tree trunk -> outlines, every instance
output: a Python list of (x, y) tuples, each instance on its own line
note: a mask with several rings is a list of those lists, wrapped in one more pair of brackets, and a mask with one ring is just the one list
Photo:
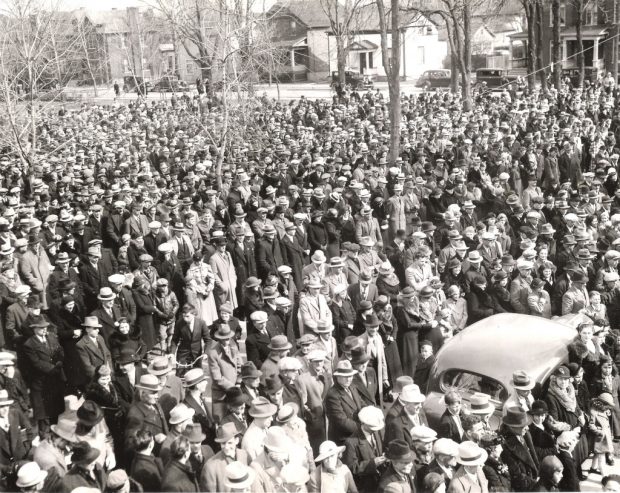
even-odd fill
[(552, 0), (552, 15), (553, 23), (552, 42), (553, 40), (552, 49), (553, 77), (554, 83), (554, 87), (559, 91), (561, 87), (561, 76), (562, 66), (560, 52), (560, 0)]
[(528, 74), (527, 77), (528, 87), (531, 92), (535, 89), (536, 48), (535, 25), (535, 9), (533, 3), (534, 0), (527, 0), (525, 7), (527, 26), (527, 41), (528, 45), (527, 50), (527, 70)]
[(585, 59), (583, 51), (583, 39), (582, 35), (583, 15), (583, 0), (575, 0), (575, 8), (576, 12), (575, 25), (576, 31), (577, 53), (577, 64), (579, 72), (579, 86), (582, 87), (585, 79)]
[(472, 107), (471, 86), (470, 80), (471, 68), (471, 8), (469, 2), (465, 0), (463, 7), (463, 70), (461, 76), (462, 80), (463, 100), (463, 111), (470, 111)]
[(452, 51), (450, 56), (451, 68), (451, 92), (455, 94), (458, 92), (458, 70), (457, 55)]
[(342, 89), (344, 89), (346, 84), (346, 60), (345, 45), (342, 33), (340, 33), (336, 36), (337, 58), (338, 81)]
[(543, 63), (543, 16), (541, 0), (536, 0), (535, 7), (536, 40), (536, 67), (541, 83), (541, 88), (543, 92), (547, 92), (547, 72)]

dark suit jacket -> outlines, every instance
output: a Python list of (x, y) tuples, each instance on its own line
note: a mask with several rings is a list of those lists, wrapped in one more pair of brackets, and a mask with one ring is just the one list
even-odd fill
[(138, 482), (146, 492), (159, 492), (161, 489), (161, 483), (164, 471), (164, 467), (162, 461), (157, 457), (151, 456), (147, 456), (140, 454), (135, 454), (129, 470), (128, 471), (129, 476)]
[(416, 485), (419, 491), (423, 491), (423, 481), (426, 475), (430, 473), (436, 473), (443, 477), (447, 492), (450, 480), (445, 474), (435, 459), (433, 459), (430, 464), (422, 466), (416, 473)]
[(355, 434), (345, 440), (345, 444), (346, 448), (341, 461), (348, 466), (352, 473), (357, 486), (360, 492), (376, 492), (380, 477), (380, 473), (375, 464), (374, 459), (380, 455), (383, 451), (383, 432), (377, 432), (373, 433), (374, 439), (378, 450), (375, 451), (364, 435), (363, 431), (360, 428)]
[(47, 339), (48, 345), (43, 345), (36, 336), (30, 337), (24, 344), (24, 354), (28, 361), (28, 374), (30, 378), (30, 389), (40, 391), (45, 389), (49, 390), (50, 385), (54, 388), (54, 382), (58, 383), (58, 379), (63, 375), (62, 369), (55, 369), (55, 363), (64, 361), (64, 352), (57, 339), (53, 334), (48, 334)]
[(211, 415), (209, 413), (209, 407), (205, 401), (202, 408), (192, 395), (188, 392), (185, 397), (184, 402), (187, 406), (195, 411), (193, 418), (193, 421), (200, 424), (203, 432), (208, 436), (212, 436), (215, 429), (214, 422)]
[(194, 319), (193, 331), (190, 332), (189, 326), (182, 318), (176, 323), (174, 332), (172, 338), (172, 346), (171, 351), (173, 355), (177, 350), (177, 360), (184, 363), (188, 363), (193, 361), (203, 353), (203, 343), (206, 350), (209, 346), (211, 341), (208, 327), (205, 321), (196, 317)]
[(374, 369), (368, 366), (365, 373), (367, 384), (365, 386), (359, 374), (356, 374), (353, 379), (352, 386), (356, 388), (365, 406), (376, 406), (376, 396), (378, 389), (377, 375)]
[[(438, 436), (442, 438), (448, 438), (458, 443), (461, 443), (463, 437), (459, 432), (459, 430), (450, 412), (446, 409), (441, 417), (438, 432)], [(461, 420), (463, 416), (463, 412), (459, 413)]]
[(253, 362), (257, 368), (260, 368), (269, 355), (270, 351), (267, 346), (270, 344), (270, 339), (268, 334), (264, 334), (255, 331), (247, 336), (246, 343), (247, 360)]
[(118, 248), (121, 242), (120, 240), (123, 233), (123, 227), (126, 217), (126, 213), (122, 214), (111, 214), (105, 218), (104, 238), (106, 241), (106, 246)]
[(265, 278), (270, 273), (277, 273), (277, 268), (283, 264), (283, 258), (281, 253), (279, 240), (275, 237), (271, 242), (263, 238), (258, 241), (256, 247), (256, 259), (257, 273), (260, 278)]
[(362, 400), (358, 394), (356, 389), (352, 387), (350, 388), (352, 396), (347, 393), (343, 387), (336, 383), (328, 390), (325, 401), (326, 414), (329, 421), (328, 438), (338, 444), (342, 444), (346, 439), (357, 431), (358, 427), (357, 415), (359, 411), (364, 405)]
[(254, 247), (251, 243), (245, 242), (243, 251), (238, 247), (236, 243), (229, 243), (228, 250), (231, 255), (232, 261), (236, 268), (237, 280), (237, 285), (241, 287), (248, 277), (256, 276), (256, 260)]
[(545, 429), (543, 430), (531, 423), (528, 428), (535, 449), (540, 462), (545, 457), (549, 455), (556, 455), (556, 441), (553, 434)]
[[(410, 431), (413, 426), (413, 424), (406, 413), (404, 408), (398, 416), (386, 423), (385, 440), (385, 444), (395, 439), (399, 439), (403, 440), (409, 444), (410, 448), (413, 448), (411, 435)], [(422, 425), (429, 426), (424, 411), (420, 409), (419, 414), (420, 424)]]
[(282, 254), (285, 264), (292, 268), (292, 275), (298, 290), (303, 290), (303, 275), (302, 273), (304, 265), (305, 253), (296, 236), (292, 241), (287, 234), (280, 241)]
[(146, 427), (154, 436), (160, 433), (164, 434), (168, 434), (168, 425), (163, 410), (158, 403), (155, 410), (150, 409), (147, 405), (140, 401), (133, 403), (129, 409), (127, 416), (126, 435), (126, 439), (130, 439), (141, 427)]
[(9, 428), (8, 433), (0, 432), (0, 466), (5, 466), (14, 461), (25, 460), (30, 447), (27, 432), (30, 428), (30, 424), (25, 416), (21, 412), (16, 409), (11, 408), (9, 411)]
[(145, 215), (141, 214), (137, 218), (132, 215), (125, 220), (123, 226), (123, 233), (132, 235), (133, 234), (139, 234), (145, 237), (149, 232), (148, 221)]
[(106, 344), (109, 345), (110, 336), (116, 332), (117, 328), (115, 323), (122, 315), (118, 307), (113, 305), (112, 310), (112, 317), (108, 316), (105, 310), (101, 307), (98, 308), (91, 313), (91, 316), (96, 316), (102, 326), (100, 330), (100, 334), (103, 338)]
[(91, 338), (84, 334), (75, 346), (80, 359), (81, 365), (81, 369), (89, 381), (94, 376), (96, 368), (101, 365), (106, 364), (112, 368), (112, 361), (110, 352), (102, 336), (97, 336), (97, 344), (94, 343)]
[(532, 491), (537, 480), (539, 464), (536, 453), (529, 431), (524, 437), (525, 445), (518, 441), (516, 437), (511, 434), (505, 437), (505, 441), (501, 458), (508, 467), (510, 472), (513, 491)]
[[(359, 309), (360, 304), (363, 300), (361, 295), (359, 283), (355, 283), (350, 285), (348, 289), (348, 294), (352, 305), (356, 311)], [(368, 294), (366, 300), (370, 301), (373, 303), (375, 302), (378, 296), (377, 286), (373, 283), (371, 283), (368, 288)]]

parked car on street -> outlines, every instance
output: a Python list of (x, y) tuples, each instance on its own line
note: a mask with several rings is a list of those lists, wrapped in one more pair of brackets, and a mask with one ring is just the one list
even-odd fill
[(507, 69), (493, 68), (482, 68), (476, 70), (476, 81), (475, 83), (477, 87), (482, 87), (483, 83), (486, 83), (486, 88), (496, 88), (517, 80), (518, 76), (510, 73)]
[[(346, 70), (345, 73), (345, 84), (350, 85), (354, 89), (372, 89), (374, 85), (371, 77), (367, 75), (363, 75), (356, 71)], [(331, 77), (331, 86), (334, 87), (339, 81), (339, 75), (338, 71), (333, 71)]]
[(451, 83), (451, 70), (447, 69), (439, 69), (435, 70), (428, 70), (424, 72), (416, 82), (415, 86), (419, 88), (431, 89), (432, 88), (449, 88)]
[(153, 84), (152, 91), (157, 92), (180, 92), (188, 90), (188, 85), (185, 81), (179, 80), (175, 77), (164, 76)]
[(479, 392), (489, 394), (497, 410), (491, 420), (492, 425), (497, 426), (501, 417), (503, 403), (508, 399), (512, 390), (510, 383), (515, 370), (524, 370), (544, 389), (549, 378), (558, 366), (568, 363), (568, 346), (577, 334), (576, 326), (584, 320), (582, 315), (571, 315), (552, 320), (526, 315), (506, 313), (492, 316), (471, 325), (449, 340), (438, 352), (429, 377), (424, 408), (431, 427), (438, 426), (441, 417), (446, 408), (443, 397), (448, 390), (454, 389), (460, 392), (466, 406), (472, 393)]

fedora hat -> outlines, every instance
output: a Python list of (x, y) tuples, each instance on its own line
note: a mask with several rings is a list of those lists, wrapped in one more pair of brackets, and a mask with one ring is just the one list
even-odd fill
[(421, 392), (417, 384), (411, 384), (403, 387), (400, 396), (401, 401), (405, 403), (420, 403), (424, 402), (426, 398)]
[(173, 370), (170, 359), (167, 356), (155, 357), (148, 366), (147, 371), (152, 375), (158, 376), (166, 374)]
[(306, 483), (310, 480), (310, 476), (307, 468), (302, 466), (298, 464), (288, 463), (280, 470), (280, 477), (283, 484), (295, 485), (301, 487), (305, 490)]
[(511, 379), (511, 384), (515, 389), (522, 390), (529, 390), (534, 389), (535, 383), (525, 371), (521, 370), (518, 370), (513, 373), (512, 381)]
[(474, 250), (468, 253), (468, 261), (471, 263), (481, 263), (482, 261), (482, 257), (479, 251), (478, 250)]
[(81, 324), (83, 327), (92, 328), (101, 328), (102, 326), (99, 322), (97, 317), (95, 316), (88, 316), (84, 318), (84, 322)]
[(362, 246), (369, 247), (373, 247), (375, 244), (371, 237), (367, 236), (360, 238), (359, 245)]
[(97, 298), (102, 301), (110, 301), (115, 299), (117, 295), (113, 292), (111, 288), (107, 287), (101, 287)]
[(321, 250), (316, 250), (311, 257), (311, 261), (315, 263), (325, 263), (327, 260), (325, 255), (323, 251)]
[(267, 430), (264, 441), (264, 447), (268, 448), (270, 451), (278, 453), (288, 453), (291, 447), (291, 439), (287, 436), (285, 431), (282, 427), (278, 426), (272, 426)]
[(234, 338), (235, 334), (232, 330), (228, 324), (220, 324), (217, 331), (213, 334), (213, 338), (215, 339), (222, 340)]
[(192, 419), (195, 413), (194, 409), (190, 408), (184, 404), (178, 404), (170, 410), (169, 425), (175, 425)]
[(344, 452), (346, 446), (339, 446), (332, 441), (327, 440), (327, 441), (322, 442), (319, 448), (319, 455), (315, 458), (315, 462), (320, 462), (327, 458), (340, 453)]
[(502, 419), (502, 424), (509, 426), (519, 427), (523, 427), (528, 425), (528, 419), (526, 414), (520, 407), (514, 406), (508, 408), (505, 415)]
[(252, 401), (250, 406), (249, 415), (254, 418), (263, 418), (270, 417), (275, 415), (277, 411), (277, 406), (273, 404), (264, 397), (258, 397)]
[(444, 455), (454, 457), (458, 457), (458, 443), (448, 438), (439, 438), (434, 442), (433, 447), (433, 453), (436, 455)]
[(490, 397), (488, 394), (476, 392), (470, 396), (469, 406), (471, 414), (480, 415), (487, 415), (495, 411), (495, 407), (490, 401)]
[(244, 404), (248, 404), (250, 401), (250, 397), (242, 391), (239, 387), (233, 386), (225, 391), (224, 402), (227, 405), (231, 407), (238, 407)]
[(414, 457), (413, 453), (406, 441), (400, 439), (396, 439), (390, 441), (384, 454), (386, 458), (392, 461), (406, 462), (413, 461)]
[(240, 434), (236, 426), (233, 422), (228, 422), (218, 427), (217, 426), (216, 435), (214, 441), (218, 443), (225, 443), (232, 439)]
[(160, 383), (159, 378), (152, 374), (149, 373), (141, 375), (139, 382), (135, 386), (136, 388), (148, 391), (155, 392), (159, 392), (162, 387)]
[(317, 325), (315, 330), (314, 331), (318, 334), (324, 333), (328, 333), (332, 332), (334, 328), (333, 324), (330, 323), (326, 320), (320, 320), (315, 324)]
[(372, 313), (363, 321), (363, 325), (366, 327), (377, 327), (382, 324), (381, 323), (376, 314)]
[(200, 423), (192, 423), (187, 425), (187, 426), (183, 432), (183, 435), (188, 438), (189, 441), (193, 443), (202, 443), (206, 438), (206, 434), (202, 431), (202, 427)]
[(229, 490), (242, 491), (247, 491), (253, 483), (255, 479), (255, 471), (250, 467), (238, 461), (234, 461), (226, 465), (225, 470), (225, 479), (224, 484)]
[(366, 351), (366, 348), (361, 346), (351, 349), (351, 365), (359, 365), (368, 362), (370, 358)]
[(338, 376), (349, 377), (354, 375), (359, 372), (352, 368), (351, 362), (347, 360), (338, 361), (336, 368), (333, 373), (333, 376)]
[(267, 346), (269, 350), (276, 351), (281, 351), (288, 350), (292, 348), (292, 344), (290, 343), (285, 335), (277, 335), (272, 337), (268, 346)]
[(255, 364), (251, 360), (242, 365), (241, 370), (241, 378), (259, 378), (262, 374), (262, 372), (256, 368)]
[(14, 403), (14, 400), (10, 399), (8, 394), (8, 390), (3, 389), (1, 390), (0, 391), (0, 406), (8, 406)]
[(459, 444), (458, 451), (457, 462), (462, 465), (467, 466), (482, 466), (486, 461), (488, 454), (485, 450), (472, 441), (466, 441)]
[(345, 267), (345, 263), (343, 258), (341, 257), (332, 257), (330, 260), (330, 267), (332, 268)]
[(415, 289), (410, 286), (406, 286), (400, 293), (400, 297), (405, 298), (410, 298), (415, 297), (416, 293)]
[(183, 377), (183, 387), (187, 388), (196, 385), (201, 382), (207, 379), (207, 378), (203, 370), (199, 368), (191, 368)]
[(100, 454), (100, 450), (92, 447), (89, 443), (84, 441), (80, 441), (73, 446), (73, 452), (71, 457), (71, 461), (75, 464), (89, 464), (98, 458)]
[(38, 463), (34, 462), (27, 462), (20, 467), (17, 472), (16, 486), (21, 489), (26, 489), (34, 487), (42, 482), (46, 479), (48, 472), (41, 469)]
[(93, 401), (89, 400), (85, 400), (82, 404), (77, 410), (77, 416), (80, 421), (89, 426), (93, 426), (99, 423), (104, 417), (103, 411), (100, 406)]

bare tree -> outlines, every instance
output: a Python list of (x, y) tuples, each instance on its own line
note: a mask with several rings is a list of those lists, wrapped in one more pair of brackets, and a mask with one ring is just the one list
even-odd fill
[(319, 0), (323, 11), (327, 17), (329, 21), (331, 33), (334, 37), (336, 43), (337, 61), (337, 66), (339, 77), (339, 83), (343, 88), (345, 84), (345, 70), (347, 63), (347, 59), (354, 36), (355, 32), (359, 29), (362, 16), (369, 10), (362, 8), (365, 4), (368, 4), (368, 0)]
[[(401, 114), (400, 91), (401, 43), (400, 20), (400, 8), (398, 0), (391, 0), (387, 11), (383, 0), (375, 0), (379, 19), (383, 65), (388, 81), (390, 128), (390, 135), (389, 158), (394, 163), (400, 154), (400, 136)], [(391, 43), (387, 40), (389, 35)]]
[(71, 73), (68, 67), (75, 44), (73, 33), (61, 31), (65, 25), (60, 16), (60, 5), (39, 0), (5, 0), (0, 6), (0, 91), (0, 105), (3, 109), (3, 117), (0, 123), (0, 146), (10, 147), (20, 158), (26, 168), (30, 165), (36, 152), (38, 132), (40, 121), (39, 116), (48, 108), (62, 97), (62, 92), (58, 89), (66, 77), (62, 74)]
[(561, 87), (561, 78), (562, 64), (560, 58), (560, 29), (561, 25), (560, 10), (560, 0), (552, 0), (551, 8), (553, 29), (552, 36), (552, 53), (553, 73), (554, 87), (559, 91)]

